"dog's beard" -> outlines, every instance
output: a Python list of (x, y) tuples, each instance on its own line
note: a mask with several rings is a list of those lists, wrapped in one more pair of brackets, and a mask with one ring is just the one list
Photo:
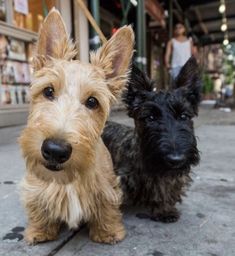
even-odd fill
[(143, 167), (147, 175), (156, 176), (173, 176), (171, 177), (177, 176), (181, 176), (190, 172), (191, 165), (188, 163), (184, 162), (184, 163), (173, 166), (169, 164), (169, 165), (163, 160), (165, 159), (156, 159), (156, 157), (155, 157), (151, 160), (148, 156), (147, 160), (144, 156), (143, 159)]
[(181, 176), (190, 172), (192, 166), (194, 166), (198, 164), (200, 159), (199, 153), (197, 148), (196, 145), (193, 145), (188, 152), (185, 153), (185, 159), (178, 163), (173, 165), (173, 164), (167, 161), (166, 162), (165, 156), (167, 153), (163, 150), (159, 150), (159, 145), (152, 143), (148, 144), (146, 144), (142, 146), (142, 162), (143, 166), (142, 167), (147, 175), (156, 176)]
[(54, 171), (60, 171), (64, 169), (64, 165), (54, 162), (46, 162), (42, 164), (44, 165), (44, 167), (49, 170)]

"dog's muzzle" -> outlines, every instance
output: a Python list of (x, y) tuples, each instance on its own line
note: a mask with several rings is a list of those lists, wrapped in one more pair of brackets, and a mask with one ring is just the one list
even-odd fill
[(44, 140), (42, 145), (41, 148), (41, 153), (43, 157), (46, 161), (44, 165), (48, 169), (52, 171), (59, 171), (63, 169), (62, 164), (66, 162), (70, 158), (72, 151), (72, 147), (70, 144), (63, 140), (57, 139), (48, 139)]

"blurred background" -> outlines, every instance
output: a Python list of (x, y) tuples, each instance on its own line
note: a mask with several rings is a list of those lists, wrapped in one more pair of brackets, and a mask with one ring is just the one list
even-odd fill
[[(174, 36), (174, 25), (180, 22), (185, 25), (187, 37), (192, 39), (194, 53), (203, 70), (203, 97), (204, 103), (212, 104), (230, 111), (234, 104), (235, 91), (234, 87), (235, 43), (235, 0), (194, 0), (190, 1), (182, 0), (170, 0), (166, 1), (156, 0), (87, 0), (85, 3), (106, 37), (108, 38), (121, 26), (125, 24), (132, 24), (136, 34), (136, 50), (135, 60), (138, 66), (149, 74), (152, 79), (156, 80), (158, 89), (168, 88), (170, 83), (170, 76), (164, 62), (167, 42)], [(89, 50), (98, 48), (101, 44), (99, 37), (92, 28), (80, 8), (76, 0), (0, 0), (0, 127), (13, 125), (24, 124), (27, 118), (29, 98), (29, 86), (31, 78), (30, 63), (32, 59), (33, 46), (36, 40), (40, 25), (50, 9), (54, 6), (59, 9), (65, 21), (72, 38), (79, 44), (79, 58), (83, 61), (89, 61)]]

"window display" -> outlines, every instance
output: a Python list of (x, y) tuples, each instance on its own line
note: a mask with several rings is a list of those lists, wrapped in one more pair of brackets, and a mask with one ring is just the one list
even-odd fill
[(7, 50), (8, 42), (6, 36), (0, 34), (0, 59), (3, 59), (7, 57)]
[(8, 57), (13, 59), (22, 60), (26, 60), (26, 54), (25, 43), (22, 41), (17, 40), (8, 37), (8, 48), (9, 46), (8, 53)]
[(0, 20), (2, 21), (6, 21), (6, 4), (5, 0), (0, 0)]
[(18, 40), (14, 38), (0, 35), (0, 105), (6, 105), (29, 104), (29, 85), (31, 80), (30, 71), (30, 64), (29, 60), (31, 59), (32, 45), (31, 43), (25, 43), (24, 41)]
[(13, 3), (14, 13), (14, 17), (13, 24), (18, 27), (21, 28), (31, 30), (35, 32), (38, 32), (44, 18), (52, 7), (56, 5), (56, 0), (14, 0)]
[(0, 101), (1, 105), (11, 105), (24, 104), (28, 104), (29, 102), (29, 87), (27, 86), (15, 86), (5, 85), (1, 85), (0, 90)]

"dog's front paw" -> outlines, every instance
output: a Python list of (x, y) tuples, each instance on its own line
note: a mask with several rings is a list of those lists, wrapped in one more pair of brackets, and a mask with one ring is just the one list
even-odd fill
[(166, 223), (172, 223), (177, 222), (180, 217), (180, 213), (179, 215), (178, 211), (171, 211), (173, 212), (168, 212), (157, 214), (153, 216), (151, 216), (151, 220), (156, 221), (158, 221)]
[(37, 245), (35, 244), (47, 241), (56, 240), (57, 238), (57, 234), (52, 233), (43, 231), (42, 230), (38, 230), (29, 227), (25, 230), (24, 237), (25, 241), (30, 245)]
[(115, 244), (121, 241), (125, 238), (126, 233), (124, 227), (118, 231), (117, 231), (114, 233), (113, 231), (107, 232), (109, 231), (101, 231), (101, 230), (94, 232), (95, 231), (90, 232), (90, 237), (92, 241), (100, 243), (113, 244)]

